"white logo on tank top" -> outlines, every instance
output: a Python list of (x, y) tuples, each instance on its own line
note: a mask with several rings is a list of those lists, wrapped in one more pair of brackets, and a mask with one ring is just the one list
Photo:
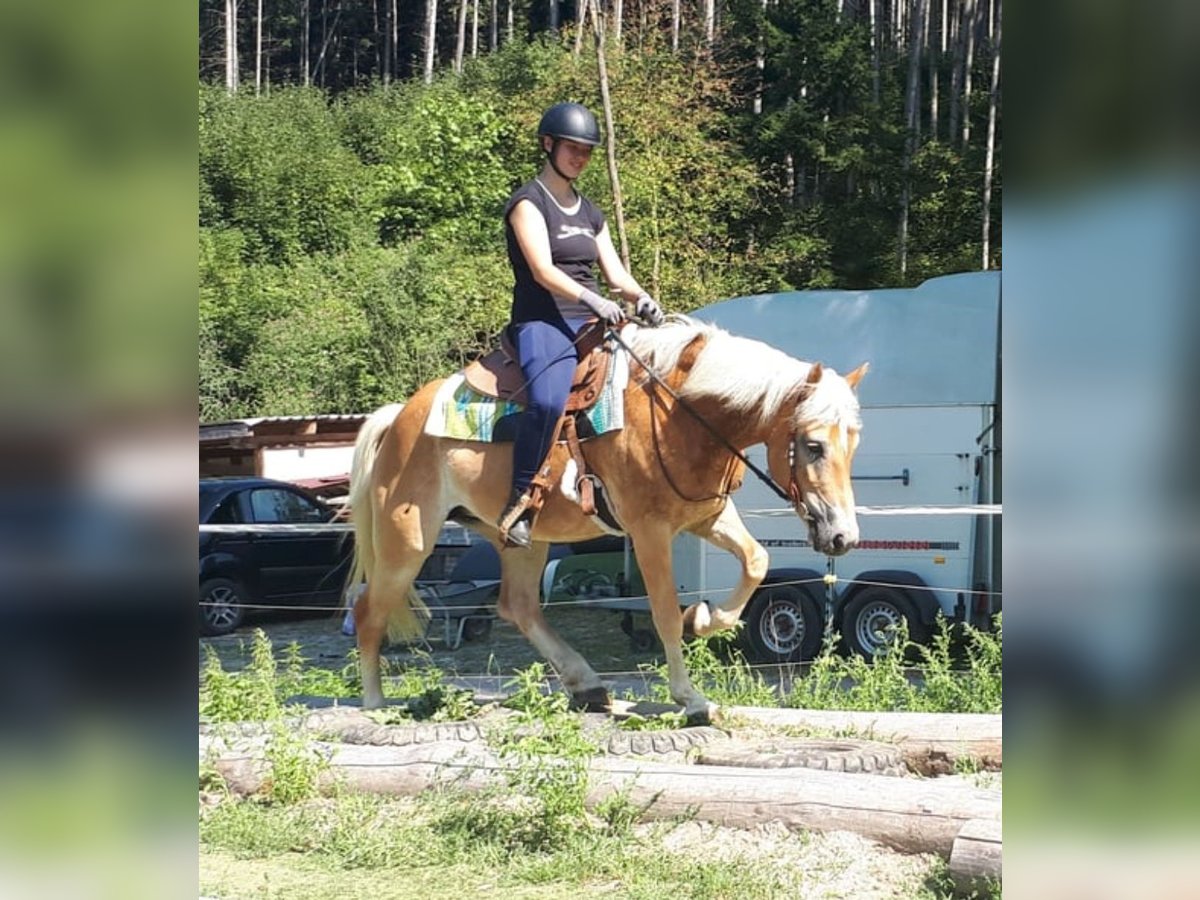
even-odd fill
[(556, 237), (560, 240), (568, 239), (575, 236), (583, 235), (594, 239), (595, 235), (594, 231), (589, 227), (584, 227), (562, 224)]

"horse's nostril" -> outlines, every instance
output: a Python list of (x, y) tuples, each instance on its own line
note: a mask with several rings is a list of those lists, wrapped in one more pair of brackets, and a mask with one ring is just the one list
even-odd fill
[(846, 544), (844, 536), (840, 533), (833, 536), (833, 545), (836, 550), (841, 550), (845, 549)]

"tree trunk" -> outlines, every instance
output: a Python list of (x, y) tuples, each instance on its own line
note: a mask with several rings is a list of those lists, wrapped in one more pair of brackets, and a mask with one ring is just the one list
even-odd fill
[(398, 4), (400, 0), (389, 0), (391, 13), (390, 18), (391, 29), (390, 30), (390, 45), (391, 49), (390, 64), (390, 70), (394, 77), (398, 77), (399, 15)]
[(491, 0), (489, 30), (489, 50), (494, 53), (498, 48), (498, 0)]
[(903, 280), (907, 273), (907, 254), (911, 184), (909, 172), (913, 155), (915, 151), (919, 113), (918, 107), (920, 74), (921, 33), (927, 0), (914, 0), (914, 13), (915, 19), (910, 28), (910, 48), (905, 116), (906, 133), (903, 162), (903, 182), (901, 202), (901, 214), (898, 233), (900, 275)]
[(606, 137), (605, 144), (608, 172), (613, 196), (614, 212), (617, 227), (621, 257), (626, 270), (630, 270), (630, 257), (623, 210), (623, 200), (616, 158), (617, 139), (609, 85), (605, 51), (605, 24), (602, 10), (598, 1), (593, 9), (594, 34), (596, 43), (599, 83), (606, 128)]
[(964, 64), (962, 112), (962, 146), (964, 151), (969, 144), (971, 127), (970, 112), (970, 102), (972, 90), (973, 60), (975, 48), (978, 13), (978, 0), (970, 0), (969, 7), (970, 11), (963, 23), (966, 36), (966, 50)]
[(433, 79), (434, 60), (436, 51), (436, 36), (437, 0), (426, 0), (425, 43), (425, 53), (423, 75), (424, 84), (430, 84)]
[[(939, 80), (938, 67), (941, 59), (940, 55), (933, 52), (933, 48), (929, 45), (928, 37), (932, 30), (931, 26), (927, 31), (926, 51), (928, 60), (928, 71), (930, 98), (929, 127), (929, 136), (931, 140), (938, 140), (939, 110)], [(931, 21), (933, 17), (933, 10), (931, 7), (929, 17)], [(944, 29), (944, 18), (942, 22)]]
[(954, 44), (954, 56), (952, 62), (948, 127), (948, 136), (951, 144), (958, 133), (961, 97), (963, 59), (965, 52), (965, 23), (968, 10), (973, 7), (975, 0), (963, 0), (963, 4), (958, 10), (958, 24), (956, 30), (956, 38)]
[(576, 24), (576, 32), (573, 50), (573, 57), (578, 58), (581, 51), (583, 36), (586, 27), (589, 8), (591, 0), (580, 0), (580, 6), (578, 14), (578, 20)]
[(559, 15), (558, 0), (547, 0), (548, 4), (549, 25), (549, 29), (552, 33), (556, 33), (559, 28)]
[(456, 74), (461, 74), (463, 62), (466, 31), (466, 24), (468, 5), (468, 0), (460, 0), (459, 6), (457, 38), (454, 62), (454, 70)]
[(513, 0), (509, 0), (506, 10), (506, 42), (511, 44), (514, 39), (514, 17)]
[[(768, 0), (761, 0), (761, 17), (756, 29), (756, 50), (755, 63), (756, 73), (755, 90), (753, 102), (753, 111), (756, 116), (762, 113), (765, 74), (765, 33), (767, 6)], [(678, 0), (676, 0), (676, 9), (678, 6)]]
[(474, 59), (478, 57), (479, 29), (479, 0), (472, 0), (472, 30), (471, 53), (471, 58)]
[(672, 0), (672, 30), (671, 47), (673, 53), (678, 53), (679, 47), (679, 40), (681, 21), (681, 0)]
[(237, 18), (237, 10), (238, 0), (225, 0), (225, 78), (226, 88), (229, 93), (236, 93), (238, 86)]
[(263, 56), (263, 0), (258, 0), (257, 6), (256, 27), (255, 83), (255, 91), (256, 95), (261, 94), (262, 84)]
[(880, 103), (880, 70), (879, 47), (879, 0), (868, 0), (869, 4), (870, 20), (872, 77), (872, 96), (873, 104), (877, 107)]
[(711, 49), (714, 43), (715, 33), (715, 0), (704, 0), (705, 36), (706, 46)]
[[(982, 267), (985, 271), (990, 268), (990, 234), (994, 157), (997, 117), (997, 110), (1000, 94), (1001, 48), (1001, 25), (998, 24), (995, 31), (991, 82), (989, 94), (989, 105), (982, 208)], [(997, 8), (1002, 5), (998, 1)]]
[(967, 896), (979, 891), (987, 894), (987, 881), (1000, 879), (1002, 874), (1002, 823), (1000, 819), (976, 819), (963, 825), (953, 843), (948, 866), (949, 872), (960, 895)]
[(310, 54), (310, 41), (311, 19), (310, 6), (311, 0), (301, 0), (301, 60), (302, 80), (303, 86), (311, 86)]
[(321, 49), (314, 69), (320, 72), (320, 83), (324, 86), (328, 81), (327, 72), (328, 68), (325, 64), (326, 55), (331, 45), (336, 43), (338, 25), (342, 11), (340, 4), (336, 10), (332, 25), (327, 22), (327, 8), (323, 3), (322, 16), (322, 25), (323, 37)]
[[(791, 768), (776, 774), (770, 770), (603, 757), (588, 760), (586, 807), (592, 810), (615, 795), (625, 797), (649, 821), (686, 816), (724, 826), (746, 829), (777, 822), (794, 831), (849, 831), (906, 853), (934, 853), (949, 858), (961, 833), (993, 843), (994, 828), (982, 825), (1001, 820), (1001, 791), (976, 788), (951, 779), (913, 779), (884, 775)], [(473, 793), (505, 783), (505, 773), (512, 769), (482, 742), (445, 740), (404, 746), (380, 746), (315, 742), (310, 745), (329, 765), (318, 777), (318, 788), (327, 793), (343, 787), (359, 792), (409, 796), (451, 784)], [(221, 775), (231, 792), (244, 796), (265, 790), (272, 774), (263, 739), (226, 742), (201, 734), (197, 756)]]
[(623, 26), (623, 13), (624, 9), (623, 0), (613, 0), (613, 16), (614, 20), (613, 39), (616, 45), (620, 48), (622, 40)]

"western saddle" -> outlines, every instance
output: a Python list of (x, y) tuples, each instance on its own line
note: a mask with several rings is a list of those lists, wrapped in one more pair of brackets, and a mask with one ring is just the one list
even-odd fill
[[(592, 408), (598, 400), (607, 379), (613, 351), (610, 342), (604, 342), (606, 325), (598, 320), (588, 323), (579, 333), (576, 344), (579, 359), (565, 409), (556, 427), (551, 449), (560, 440), (564, 440), (577, 467), (576, 483), (580, 505), (586, 515), (596, 515), (593, 476), (589, 478), (576, 425), (576, 416)], [(525, 404), (527, 400), (525, 389), (526, 383), (507, 327), (501, 332), (500, 348), (469, 364), (464, 371), (465, 382), (475, 391), (485, 396)], [(548, 456), (540, 464), (529, 493), (530, 499), (526, 509), (531, 509), (535, 518), (543, 503), (545, 492), (552, 482)]]

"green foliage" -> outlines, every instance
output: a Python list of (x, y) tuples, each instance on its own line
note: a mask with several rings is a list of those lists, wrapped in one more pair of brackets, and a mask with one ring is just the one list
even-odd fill
[(434, 664), (426, 657), (422, 664), (405, 666), (396, 676), (389, 680), (386, 691), (389, 696), (409, 701), (402, 710), (396, 710), (407, 720), (458, 721), (475, 717), (480, 713), (480, 707), (474, 702), (472, 692), (448, 684), (445, 672)]
[(199, 165), (201, 180), (200, 226), (238, 229), (246, 239), (243, 252), (247, 261), (286, 262), (307, 254), (341, 252), (370, 239), (370, 196), (363, 193), (364, 167), (345, 144), (324, 93), (313, 89), (286, 88), (258, 96), (245, 94), (232, 97), (215, 87), (200, 87)]
[[(240, 722), (266, 722), (269, 727), (264, 755), (271, 768), (261, 798), (273, 803), (290, 804), (316, 795), (320, 774), (328, 768), (328, 762), (316, 752), (304, 735), (293, 730), (284, 720), (286, 713), (298, 711), (283, 706), (288, 692), (305, 686), (298, 646), (290, 647), (286, 661), (287, 671), (280, 677), (271, 642), (262, 629), (256, 629), (252, 639), (251, 660), (244, 670), (238, 673), (225, 673), (215, 652), (208, 646), (200, 684), (199, 711), (201, 721), (219, 725)], [(212, 781), (212, 770), (202, 765), (201, 778), (205, 781)]]
[(472, 243), (485, 243), (484, 238), (495, 240), (500, 236), (500, 211), (513, 186), (514, 174), (505, 152), (514, 137), (512, 123), (500, 115), (489, 96), (467, 93), (455, 79), (443, 79), (428, 87), (409, 85), (390, 90), (373, 90), (350, 95), (339, 104), (347, 141), (367, 168), (366, 175), (375, 197), (380, 241), (388, 245), (413, 237), (428, 236), (443, 240), (465, 239)]
[[(993, 632), (964, 626), (965, 670), (958, 659), (948, 623), (942, 618), (929, 646), (912, 644), (903, 625), (895, 641), (869, 661), (857, 655), (842, 659), (828, 643), (812, 663), (805, 677), (796, 683), (785, 701), (787, 706), (810, 709), (1001, 713), (1002, 704), (1002, 619), (997, 615)], [(917, 666), (909, 666), (909, 657), (916, 657)]]
[(280, 717), (282, 708), (276, 691), (276, 664), (269, 639), (261, 629), (256, 629), (253, 636), (251, 661), (241, 673), (225, 673), (215, 650), (205, 645), (206, 660), (201, 675), (199, 699), (199, 713), (202, 721), (217, 723), (272, 720)]
[(316, 796), (321, 773), (328, 769), (328, 761), (316, 750), (302, 733), (296, 733), (281, 721), (271, 722), (270, 736), (264, 754), (271, 771), (265, 790), (266, 799), (277, 804), (291, 804)]
[[(723, 706), (736, 705), (771, 707), (779, 706), (779, 696), (775, 688), (765, 682), (761, 674), (751, 667), (736, 644), (736, 634), (732, 631), (723, 631), (704, 638), (696, 638), (683, 645), (684, 660), (693, 683), (709, 700)], [(671, 703), (667, 667), (665, 663), (650, 669), (659, 676), (659, 682), (651, 686), (651, 699), (658, 702)]]
[[(542, 159), (534, 133), (543, 108), (565, 98), (600, 109), (593, 42), (574, 57), (572, 32), (513, 41), (470, 62), (461, 76), (442, 75), (429, 85), (413, 82), (363, 86), (334, 95), (312, 88), (275, 88), (260, 95), (199, 88), (199, 414), (205, 420), (252, 415), (364, 411), (409, 396), (422, 384), (451, 373), (492, 345), (510, 310), (511, 281), (500, 214), (511, 189), (534, 175)], [(977, 138), (964, 148), (943, 133), (920, 144), (912, 161), (907, 275), (898, 272), (897, 226), (902, 189), (904, 57), (884, 47), (875, 99), (869, 33), (861, 17), (842, 16), (825, 0), (783, 0), (765, 9), (759, 2), (733, 0), (718, 57), (669, 52), (655, 27), (631, 23), (626, 48), (607, 48), (618, 162), (633, 273), (671, 311), (685, 312), (730, 296), (802, 288), (891, 286), (979, 266), (982, 148)], [(605, 152), (599, 152), (579, 185), (605, 212), (619, 247), (614, 199)], [(761, 83), (750, 65), (761, 33), (766, 56)], [(993, 227), (994, 260), (999, 261), (999, 221)], [(748, 111), (752, 94), (761, 95), (762, 112)], [(1002, 187), (997, 174), (993, 201), (998, 209)]]
[(507, 832), (510, 844), (530, 850), (545, 850), (559, 847), (588, 828), (585, 806), (588, 760), (598, 752), (597, 744), (584, 733), (582, 717), (569, 711), (567, 696), (561, 692), (544, 692), (546, 669), (543, 663), (535, 663), (517, 672), (509, 687), (515, 689), (505, 704), (515, 712), (489, 739), (503, 761), (511, 766), (506, 776), (510, 790), (529, 805), (515, 808), (511, 805), (492, 804), (488, 830)]

